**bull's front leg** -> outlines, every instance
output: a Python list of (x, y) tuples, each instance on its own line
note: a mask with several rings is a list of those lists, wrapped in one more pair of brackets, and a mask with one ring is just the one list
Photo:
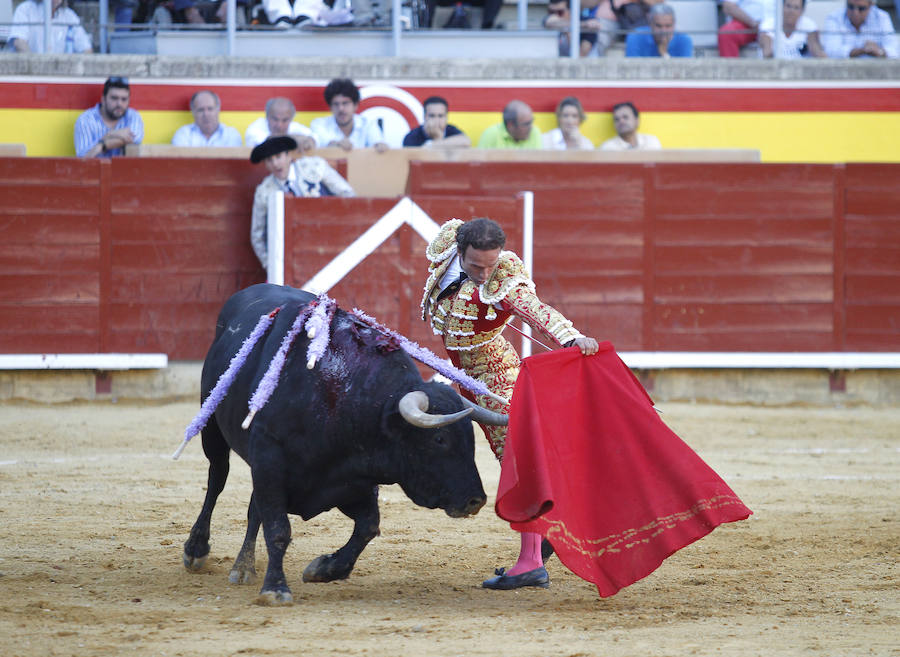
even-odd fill
[(378, 505), (378, 487), (374, 486), (369, 494), (351, 504), (338, 506), (339, 510), (354, 521), (354, 530), (348, 542), (333, 554), (322, 555), (313, 560), (304, 571), (302, 578), (304, 582), (325, 582), (347, 578), (352, 571), (359, 556), (371, 540), (379, 534), (380, 515)]
[[(268, 556), (268, 567), (258, 599), (259, 604), (272, 606), (293, 604), (292, 592), (287, 584), (283, 569), (283, 558), (291, 539), (291, 528), (287, 513), (286, 476), (284, 466), (286, 458), (279, 444), (260, 435), (251, 437), (249, 455), (253, 488), (254, 508), (262, 525)], [(250, 508), (248, 519), (252, 528), (254, 509)]]
[(230, 449), (221, 432), (216, 418), (212, 417), (202, 431), (202, 442), (204, 452), (209, 461), (207, 490), (204, 503), (200, 513), (191, 530), (189, 537), (184, 545), (183, 558), (184, 567), (191, 571), (198, 571), (203, 567), (210, 551), (209, 541), (211, 516), (218, 497), (225, 485), (229, 472), (229, 459)]

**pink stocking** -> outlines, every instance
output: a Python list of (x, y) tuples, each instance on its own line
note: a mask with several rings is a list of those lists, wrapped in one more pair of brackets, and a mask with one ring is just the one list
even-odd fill
[(522, 532), (520, 535), (521, 545), (519, 558), (515, 565), (508, 571), (504, 574), (512, 576), (517, 575), (542, 567), (541, 548), (542, 536), (537, 533)]

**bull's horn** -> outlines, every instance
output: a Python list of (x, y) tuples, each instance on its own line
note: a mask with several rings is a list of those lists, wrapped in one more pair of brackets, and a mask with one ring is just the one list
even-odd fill
[(498, 413), (491, 411), (476, 404), (464, 397), (459, 396), (464, 405), (473, 410), (472, 419), (477, 422), (487, 425), (508, 426), (508, 415)]
[(472, 408), (467, 408), (453, 414), (432, 414), (426, 413), (430, 402), (425, 392), (416, 390), (406, 393), (399, 402), (399, 411), (403, 418), (412, 425), (423, 428), (435, 428), (448, 425), (474, 413)]

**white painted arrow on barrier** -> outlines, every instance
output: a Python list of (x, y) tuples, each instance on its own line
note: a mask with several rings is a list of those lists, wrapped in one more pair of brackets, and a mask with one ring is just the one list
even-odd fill
[(433, 220), (415, 203), (409, 197), (404, 197), (390, 210), (301, 287), (305, 290), (317, 294), (325, 293), (344, 278), (348, 273), (373, 252), (404, 224), (409, 224), (428, 244), (434, 239), (439, 231), (439, 225)]

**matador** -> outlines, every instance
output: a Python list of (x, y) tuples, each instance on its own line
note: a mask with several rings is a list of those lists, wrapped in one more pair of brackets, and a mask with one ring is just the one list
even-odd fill
[[(584, 355), (592, 355), (598, 351), (598, 341), (583, 335), (557, 310), (541, 301), (535, 292), (535, 285), (520, 258), (514, 253), (504, 250), (506, 236), (498, 223), (486, 218), (479, 218), (466, 222), (456, 219), (446, 222), (425, 252), (431, 264), (422, 302), (423, 319), (430, 322), (434, 333), (441, 336), (449, 356), (454, 365), (485, 384), (491, 392), (507, 400), (511, 399), (520, 364), (519, 354), (502, 333), (508, 322), (517, 316), (558, 346), (578, 346)], [(548, 587), (549, 577), (541, 557), (541, 538), (539, 534), (522, 533), (520, 555), (515, 565), (508, 570), (497, 569), (494, 577), (482, 582), (485, 588), (506, 590), (527, 586)], [(488, 426), (482, 427), (496, 457), (502, 461), (506, 427)], [(463, 393), (484, 408), (507, 414), (510, 405), (483, 395), (474, 396), (463, 389)]]

